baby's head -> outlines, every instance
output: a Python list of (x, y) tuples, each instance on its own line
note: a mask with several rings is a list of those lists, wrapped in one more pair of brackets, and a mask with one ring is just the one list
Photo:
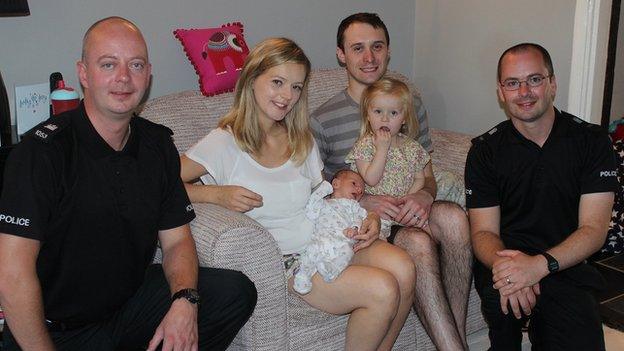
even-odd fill
[(401, 81), (393, 78), (384, 77), (367, 87), (363, 92), (360, 103), (362, 120), (361, 127), (360, 136), (362, 136), (374, 134), (376, 129), (384, 129), (395, 135), (400, 132), (413, 138), (418, 137), (418, 122), (415, 116), (413, 97), (407, 85)]
[(346, 169), (344, 169), (337, 172), (334, 176), (331, 183), (333, 188), (333, 193), (329, 196), (332, 198), (341, 198), (352, 199), (358, 201), (361, 199), (364, 189), (364, 182), (361, 176), (356, 172)]

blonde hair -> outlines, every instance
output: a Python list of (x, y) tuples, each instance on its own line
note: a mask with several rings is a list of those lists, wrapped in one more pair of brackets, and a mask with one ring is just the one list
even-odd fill
[(289, 146), (291, 153), (290, 159), (297, 164), (303, 163), (307, 157), (313, 145), (313, 139), (309, 125), (307, 106), (307, 88), (311, 66), (310, 61), (300, 47), (290, 39), (284, 38), (269, 38), (255, 46), (246, 59), (235, 89), (235, 98), (232, 108), (219, 122), (219, 128), (229, 127), (238, 146), (244, 151), (251, 154), (258, 153), (262, 145), (264, 136), (258, 122), (258, 108), (254, 97), (253, 86), (255, 79), (269, 69), (285, 63), (302, 64), (305, 68), (305, 75), (304, 84), (298, 101), (282, 121), (278, 122), (283, 124), (287, 130)]
[(373, 99), (380, 94), (387, 94), (400, 99), (402, 104), (404, 117), (404, 124), (401, 129), (402, 133), (414, 139), (419, 135), (418, 122), (415, 115), (414, 104), (414, 98), (408, 86), (398, 79), (387, 77), (382, 78), (369, 86), (364, 91), (360, 100), (362, 124), (361, 124), (360, 137), (367, 135), (374, 134), (367, 116), (369, 107)]

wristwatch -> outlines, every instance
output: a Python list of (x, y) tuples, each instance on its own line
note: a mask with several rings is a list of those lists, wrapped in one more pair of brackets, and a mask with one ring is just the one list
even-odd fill
[(191, 304), (195, 304), (196, 305), (200, 303), (200, 296), (197, 290), (192, 288), (185, 288), (187, 289), (182, 289), (178, 291), (172, 296), (171, 300), (172, 302), (180, 298), (184, 298), (190, 302)]
[(547, 266), (550, 274), (557, 272), (559, 269), (559, 264), (558, 262), (553, 256), (546, 252), (542, 252), (541, 255), (545, 257), (547, 261)]

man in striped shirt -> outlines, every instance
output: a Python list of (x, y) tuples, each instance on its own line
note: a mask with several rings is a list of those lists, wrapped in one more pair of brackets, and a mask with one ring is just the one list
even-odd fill
[[(405, 226), (394, 226), (388, 241), (406, 250), (415, 262), (417, 276), (415, 306), (424, 327), (439, 350), (453, 350), (468, 349), (465, 334), (467, 303), (471, 280), (472, 256), (470, 246), (468, 219), (461, 207), (453, 203), (435, 200), (437, 189), (430, 162), (425, 169), (425, 185), (423, 189), (398, 199), (391, 196), (365, 196), (361, 201), (362, 206), (379, 214), (381, 218), (395, 220)], [(361, 122), (359, 103), (362, 93), (366, 87), (380, 79), (386, 72), (390, 54), (388, 30), (377, 14), (359, 13), (345, 18), (339, 25), (337, 37), (337, 57), (348, 73), (348, 87), (315, 110), (311, 116), (311, 126), (325, 166), (324, 175), (329, 180), (337, 170), (349, 167), (343, 162), (359, 135)], [(426, 111), (419, 96), (415, 96), (415, 107), (420, 127), (419, 143), (429, 152), (433, 152), (429, 131)], [(422, 229), (428, 226), (430, 234)]]

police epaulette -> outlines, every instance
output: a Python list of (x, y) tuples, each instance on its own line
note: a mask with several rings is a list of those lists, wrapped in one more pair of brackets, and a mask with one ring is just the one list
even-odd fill
[(489, 138), (497, 132), (498, 132), (500, 126), (496, 126), (479, 136), (472, 139), (472, 143), (476, 145), (477, 144), (483, 142)]
[(580, 125), (585, 127), (594, 132), (600, 132), (605, 130), (600, 126), (583, 120), (578, 117), (574, 116), (573, 115), (572, 119), (574, 122)]
[(32, 128), (27, 134), (29, 136), (35, 139), (46, 143), (65, 128), (68, 124), (68, 121), (58, 117), (58, 120), (49, 119)]

